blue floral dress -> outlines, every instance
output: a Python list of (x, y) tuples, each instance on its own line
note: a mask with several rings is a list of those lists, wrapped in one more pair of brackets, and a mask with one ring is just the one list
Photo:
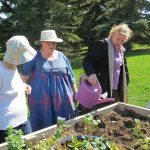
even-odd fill
[(75, 80), (73, 72), (69, 62), (67, 58), (63, 53), (58, 51), (58, 57), (56, 60), (52, 61), (43, 58), (40, 51), (39, 50), (35, 58), (31, 61), (27, 63), (23, 66), (23, 70), (21, 74), (26, 75), (31, 77), (30, 82), (32, 89), (31, 96), (30, 94), (29, 98), (30, 120), (31, 126), (33, 131), (36, 131), (54, 124), (57, 122), (57, 118), (58, 116), (66, 118), (66, 120), (73, 118), (75, 115), (74, 110), (75, 110), (73, 102), (73, 94), (71, 86), (71, 84), (75, 82)]

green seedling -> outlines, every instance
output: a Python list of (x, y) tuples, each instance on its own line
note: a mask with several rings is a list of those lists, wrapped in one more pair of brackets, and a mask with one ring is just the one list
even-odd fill
[(71, 148), (77, 149), (82, 147), (86, 144), (85, 143), (78, 140), (76, 136), (72, 136), (72, 138), (71, 142), (70, 142), (66, 145), (70, 148)]
[(12, 128), (14, 127), (8, 127), (7, 132), (6, 142), (8, 143), (8, 150), (23, 150), (23, 149), (25, 145), (25, 143), (23, 139), (22, 138), (23, 133), (22, 130), (17, 130)]

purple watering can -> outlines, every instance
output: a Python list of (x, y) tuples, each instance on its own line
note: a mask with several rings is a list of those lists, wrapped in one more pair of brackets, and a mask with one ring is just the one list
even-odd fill
[(113, 102), (114, 100), (114, 98), (105, 98), (107, 97), (107, 93), (103, 94), (102, 95), (102, 90), (100, 84), (98, 84), (94, 86), (89, 83), (86, 76), (84, 75), (82, 75), (79, 80), (79, 88), (77, 94), (75, 95), (75, 99), (83, 106), (86, 108), (90, 109), (91, 108), (98, 104), (104, 103), (107, 102)]

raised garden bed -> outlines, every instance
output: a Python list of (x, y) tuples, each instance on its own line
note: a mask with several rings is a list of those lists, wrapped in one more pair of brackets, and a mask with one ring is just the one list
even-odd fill
[[(150, 150), (150, 110), (145, 108), (138, 107), (121, 103), (116, 103), (109, 106), (102, 108), (87, 115), (80, 116), (76, 118), (66, 122), (67, 126), (61, 127), (59, 128), (55, 125), (33, 133), (24, 137), (25, 140), (28, 146), (31, 141), (32, 143), (32, 148), (36, 146), (36, 149), (40, 149), (41, 147), (53, 150), (56, 149), (76, 149), (74, 148), (82, 149), (86, 149), (90, 150), (95, 149), (97, 150), (102, 149), (110, 150), (108, 149), (117, 150)], [(0, 145), (0, 150), (6, 150), (7, 145), (5, 143)]]

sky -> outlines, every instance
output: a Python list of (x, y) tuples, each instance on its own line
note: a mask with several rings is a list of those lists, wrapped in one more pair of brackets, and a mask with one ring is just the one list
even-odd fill
[[(0, 17), (5, 19), (6, 18), (8, 17), (3, 13), (0, 13)], [(2, 5), (0, 1), (0, 3), (0, 8)]]

